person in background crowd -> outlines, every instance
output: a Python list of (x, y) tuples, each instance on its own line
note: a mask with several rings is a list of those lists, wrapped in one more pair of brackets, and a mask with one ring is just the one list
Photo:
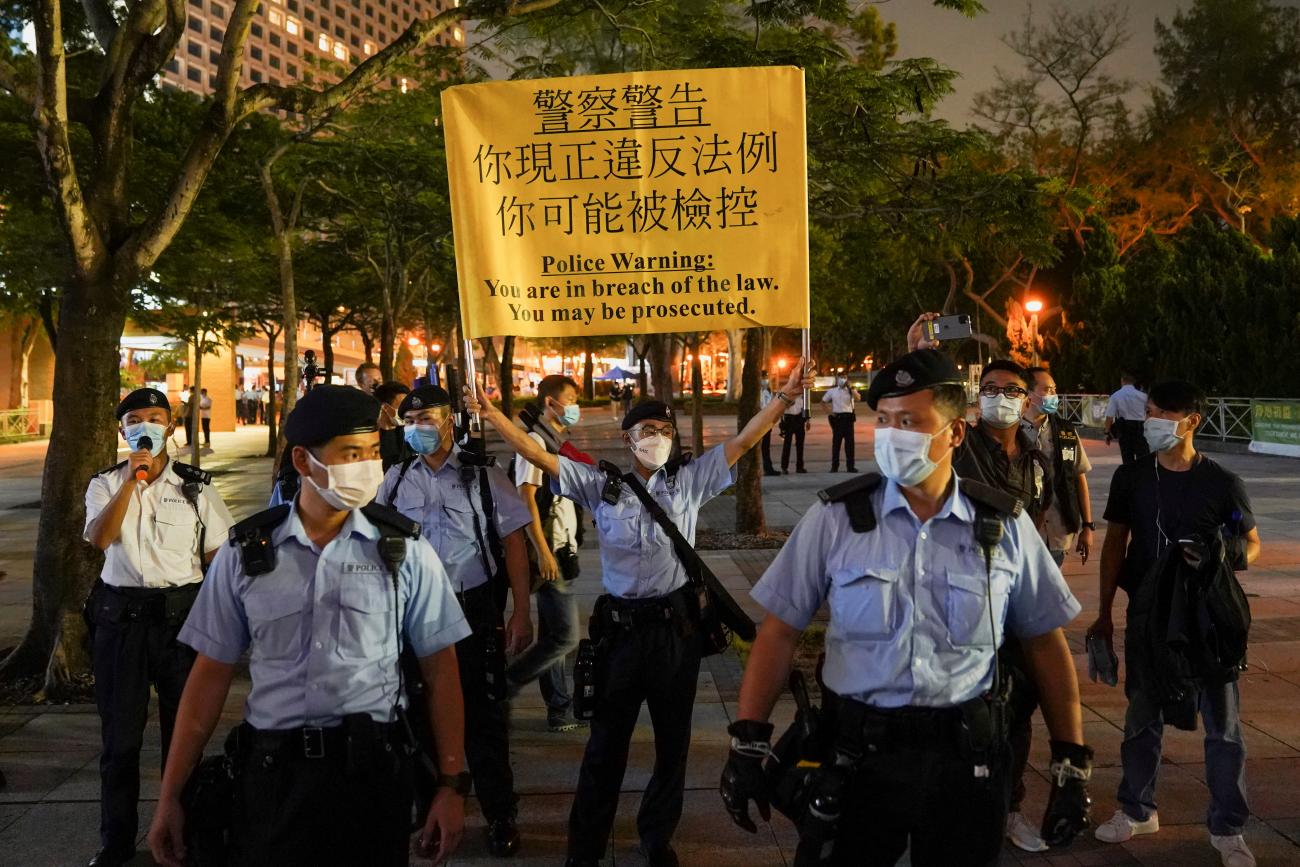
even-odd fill
[(1086, 565), (1093, 545), (1095, 530), (1086, 475), (1092, 467), (1074, 424), (1059, 415), (1060, 402), (1055, 380), (1045, 367), (1033, 367), (1026, 370), (1031, 389), (1023, 411), (1023, 424), (1052, 469), (1053, 496), (1045, 517), (1043, 536), (1056, 564), (1061, 566), (1077, 537), (1077, 552)]
[(357, 388), (372, 395), (377, 387), (383, 382), (381, 370), (378, 365), (371, 362), (362, 363), (357, 369), (355, 377)]
[(269, 405), (271, 393), (269, 387), (263, 386), (260, 390), (259, 402), (260, 401), (259, 417), (262, 424), (269, 424)]
[(1107, 445), (1117, 438), (1120, 446), (1123, 464), (1133, 464), (1148, 453), (1143, 433), (1146, 415), (1147, 395), (1136, 387), (1136, 378), (1133, 374), (1126, 372), (1121, 374), (1121, 388), (1111, 395), (1106, 406), (1104, 423)]
[(380, 403), (380, 415), (378, 421), (380, 440), (381, 457), (385, 471), (393, 465), (401, 462), (414, 454), (404, 439), (403, 423), (398, 413), (399, 406), (405, 396), (411, 393), (411, 388), (398, 381), (388, 381), (375, 388), (374, 396)]
[[(1154, 385), (1147, 398), (1143, 425), (1146, 456), (1115, 469), (1104, 516), (1108, 527), (1101, 555), (1099, 614), (1087, 634), (1113, 646), (1112, 610), (1117, 588), (1125, 589), (1129, 602), (1129, 633), (1134, 629), (1133, 602), (1163, 554), (1175, 544), (1189, 566), (1199, 568), (1209, 537), (1222, 533), (1237, 550), (1239, 570), (1254, 562), (1261, 551), (1261, 540), (1242, 479), (1195, 449), (1193, 436), (1202, 419), (1204, 396), (1198, 388), (1183, 381)], [(1205, 781), (1210, 797), (1207, 819), (1210, 841), (1225, 867), (1254, 867), (1256, 862), (1242, 835), (1249, 817), (1245, 786), (1246, 749), (1241, 721), (1239, 685), (1235, 677), (1223, 683), (1202, 683), (1184, 703), (1192, 730), (1199, 715), (1204, 728)], [(1120, 809), (1095, 831), (1098, 841), (1116, 844), (1160, 829), (1154, 794), (1161, 760), (1164, 724), (1170, 711), (1151, 684), (1144, 684), (1135, 662), (1135, 641), (1126, 641), (1125, 690), (1128, 701), (1121, 752), (1122, 775), (1117, 794)]]
[(175, 413), (175, 417), (181, 428), (185, 433), (185, 446), (189, 445), (192, 427), (191, 410), (190, 400), (192, 395), (190, 388), (187, 383), (181, 391)]
[[(761, 457), (765, 476), (781, 476), (773, 464), (771, 453), (771, 438), (772, 432), (770, 428), (763, 434), (761, 445)], [(774, 400), (767, 369), (761, 372), (760, 389), (760, 412)]]
[(781, 459), (781, 473), (788, 473), (792, 442), (795, 447), (796, 473), (806, 473), (804, 458), (805, 435), (810, 426), (810, 421), (804, 418), (804, 397), (801, 392), (792, 402), (786, 406), (780, 420), (780, 431), (783, 441)]
[(847, 472), (856, 474), (855, 457), (855, 403), (858, 396), (855, 390), (849, 386), (847, 377), (841, 374), (836, 377), (836, 384), (826, 392), (822, 399), (823, 403), (830, 404), (829, 422), (832, 432), (832, 449), (831, 472), (839, 472), (841, 445), (844, 450)]
[(211, 423), (212, 401), (206, 388), (202, 388), (199, 403), (199, 407), (201, 414), (201, 422), (204, 442), (202, 443), (206, 447), (211, 447)]
[[(565, 658), (577, 647), (580, 636), (578, 607), (571, 582), (578, 577), (578, 547), (582, 530), (574, 501), (555, 495), (549, 476), (522, 457), (515, 462), (514, 480), (521, 498), (531, 514), (531, 522), (526, 529), (535, 555), (535, 577), (538, 620), (538, 640), (525, 652), (510, 663), (506, 673), (513, 691), (536, 679), (547, 707), (547, 730), (558, 733), (573, 730), (583, 725), (571, 715), (572, 698), (568, 684)], [(537, 395), (542, 413), (537, 423), (547, 425), (554, 433), (549, 442), (562, 444), (568, 437), (568, 431), (581, 420), (577, 383), (569, 377), (551, 374), (539, 383)], [(548, 439), (531, 430), (530, 439), (547, 448)], [(548, 450), (558, 453), (559, 446), (552, 445)]]

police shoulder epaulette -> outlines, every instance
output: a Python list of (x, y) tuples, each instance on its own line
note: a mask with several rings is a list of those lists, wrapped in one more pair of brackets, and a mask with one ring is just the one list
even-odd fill
[(229, 532), (229, 538), (232, 543), (238, 544), (244, 539), (250, 536), (267, 532), (284, 521), (287, 517), (291, 509), (291, 503), (284, 503), (268, 508), (238, 522), (232, 526)]
[(984, 505), (1003, 516), (1015, 518), (1019, 516), (1023, 508), (1023, 503), (1016, 497), (1004, 491), (982, 483), (962, 478), (960, 482), (960, 491), (976, 503)]
[(185, 463), (173, 461), (173, 466), (174, 470), (183, 480), (197, 482), (201, 484), (208, 485), (212, 484), (213, 475), (209, 472)]
[(849, 518), (851, 529), (858, 533), (870, 532), (876, 528), (876, 519), (870, 496), (882, 484), (883, 478), (879, 473), (867, 473), (818, 492), (818, 497), (825, 504), (843, 503)]
[(387, 527), (408, 538), (419, 538), (421, 531), (421, 525), (390, 506), (383, 505), (375, 502), (371, 502), (361, 508), (362, 514), (373, 523)]
[(98, 471), (92, 475), (96, 476), (107, 474), (120, 469), (128, 462), (124, 459), (123, 461)]

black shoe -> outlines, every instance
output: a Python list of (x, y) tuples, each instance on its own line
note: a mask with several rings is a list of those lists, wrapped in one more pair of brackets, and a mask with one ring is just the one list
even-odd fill
[(103, 848), (89, 861), (87, 867), (122, 867), (130, 862), (136, 854), (134, 849), (117, 849)]
[(796, 473), (803, 474), (809, 472), (803, 467), (799, 467), (796, 469)]
[(855, 466), (850, 466), (848, 467), (847, 468), (847, 472), (850, 473), (857, 473), (858, 471)]
[(642, 850), (647, 860), (649, 867), (680, 867), (678, 857), (674, 849), (669, 845), (661, 848), (650, 850), (643, 848)]
[(831, 473), (838, 473), (839, 471), (839, 467), (833, 464), (830, 470)]
[(773, 469), (765, 471), (764, 475), (768, 477), (777, 477), (782, 475), (782, 472)]
[(516, 853), (520, 844), (520, 837), (515, 819), (512, 815), (489, 821), (486, 833), (488, 850), (493, 857), (510, 857)]

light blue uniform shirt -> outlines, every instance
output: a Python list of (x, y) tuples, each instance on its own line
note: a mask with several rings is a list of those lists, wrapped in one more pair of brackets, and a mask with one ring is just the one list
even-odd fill
[(832, 691), (882, 709), (908, 706), (951, 707), (987, 691), (992, 683), (994, 655), (1009, 628), (1020, 638), (1033, 638), (1069, 623), (1081, 610), (1027, 514), (1005, 523), (1003, 538), (993, 551), (991, 582), (996, 631), (990, 630), (988, 587), (983, 552), (973, 537), (974, 506), (957, 485), (940, 511), (926, 523), (919, 522), (896, 484), (887, 480), (871, 496), (878, 524), (871, 533), (854, 533), (844, 505), (817, 503), (805, 515), (752, 592), (753, 598), (778, 619), (799, 630), (807, 626), (823, 602), (829, 603), (830, 621), (825, 644), (824, 681)]
[[(418, 458), (411, 464), (394, 497), (394, 489), (401, 471), (401, 464), (389, 468), (376, 501), (393, 507), (409, 518), (420, 523), (424, 537), (432, 544), (449, 576), (454, 590), (458, 593), (486, 584), (490, 577), (484, 566), (484, 557), (492, 562), (491, 550), (482, 550), (475, 529), (476, 516), (482, 533), (484, 547), (488, 542), (488, 531), (480, 491), (480, 468), (474, 467), (473, 480), (468, 487), (461, 481), (458, 454), (454, 449), (437, 471), (432, 470), (424, 459)], [(502, 538), (531, 523), (531, 514), (503, 470), (495, 465), (486, 469), (495, 510), (495, 522), (498, 534)], [(494, 571), (505, 565), (492, 563)]]
[[(610, 505), (601, 498), (608, 477), (596, 467), (561, 457), (557, 489), (560, 494), (576, 501), (593, 514), (597, 526), (604, 588), (612, 595), (627, 598), (650, 598), (664, 596), (687, 583), (688, 577), (668, 537), (658, 526), (629, 486), (624, 484), (617, 505)], [(644, 486), (665, 511), (685, 538), (693, 544), (701, 506), (733, 484), (734, 478), (726, 460), (724, 446), (720, 444), (679, 469), (670, 483), (666, 470), (661, 467)]]
[(253, 577), (244, 574), (239, 548), (231, 543), (221, 546), (178, 640), (216, 661), (232, 665), (249, 649), (252, 688), (245, 705), (245, 720), (257, 729), (288, 729), (306, 726), (336, 726), (346, 714), (367, 713), (378, 722), (389, 722), (398, 692), (398, 626), (418, 657), (430, 656), (471, 634), (438, 556), (424, 539), (407, 540), (405, 557), (399, 569), (400, 604), (395, 617), (392, 578), (376, 549), (380, 531), (358, 510), (352, 511), (338, 535), (321, 549), (310, 541), (295, 508), (271, 533), (277, 563), (272, 571)]

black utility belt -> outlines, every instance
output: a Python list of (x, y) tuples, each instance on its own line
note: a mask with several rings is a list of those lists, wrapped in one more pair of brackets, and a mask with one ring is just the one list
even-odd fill
[(300, 758), (314, 760), (345, 760), (355, 756), (358, 746), (367, 747), (399, 743), (400, 727), (396, 722), (377, 722), (367, 714), (355, 714), (344, 718), (343, 724), (327, 727), (305, 727), (282, 730), (259, 730), (245, 722), (236, 729), (227, 745), (236, 755), (269, 754), (290, 758)]
[(848, 752), (862, 754), (891, 749), (913, 748), (954, 752), (963, 746), (963, 707), (936, 708), (911, 706), (896, 708), (878, 708), (824, 689), (824, 702), (827, 714), (832, 722), (837, 747), (848, 747)]
[(625, 629), (631, 629), (661, 624), (675, 624), (689, 619), (689, 609), (687, 605), (693, 588), (688, 584), (664, 596), (642, 599), (630, 599), (609, 595), (605, 596), (605, 616), (611, 625)]
[(113, 625), (125, 623), (169, 623), (180, 625), (188, 615), (201, 588), (201, 582), (170, 588), (153, 588), (117, 587), (100, 581), (91, 601), (90, 617), (97, 624)]

